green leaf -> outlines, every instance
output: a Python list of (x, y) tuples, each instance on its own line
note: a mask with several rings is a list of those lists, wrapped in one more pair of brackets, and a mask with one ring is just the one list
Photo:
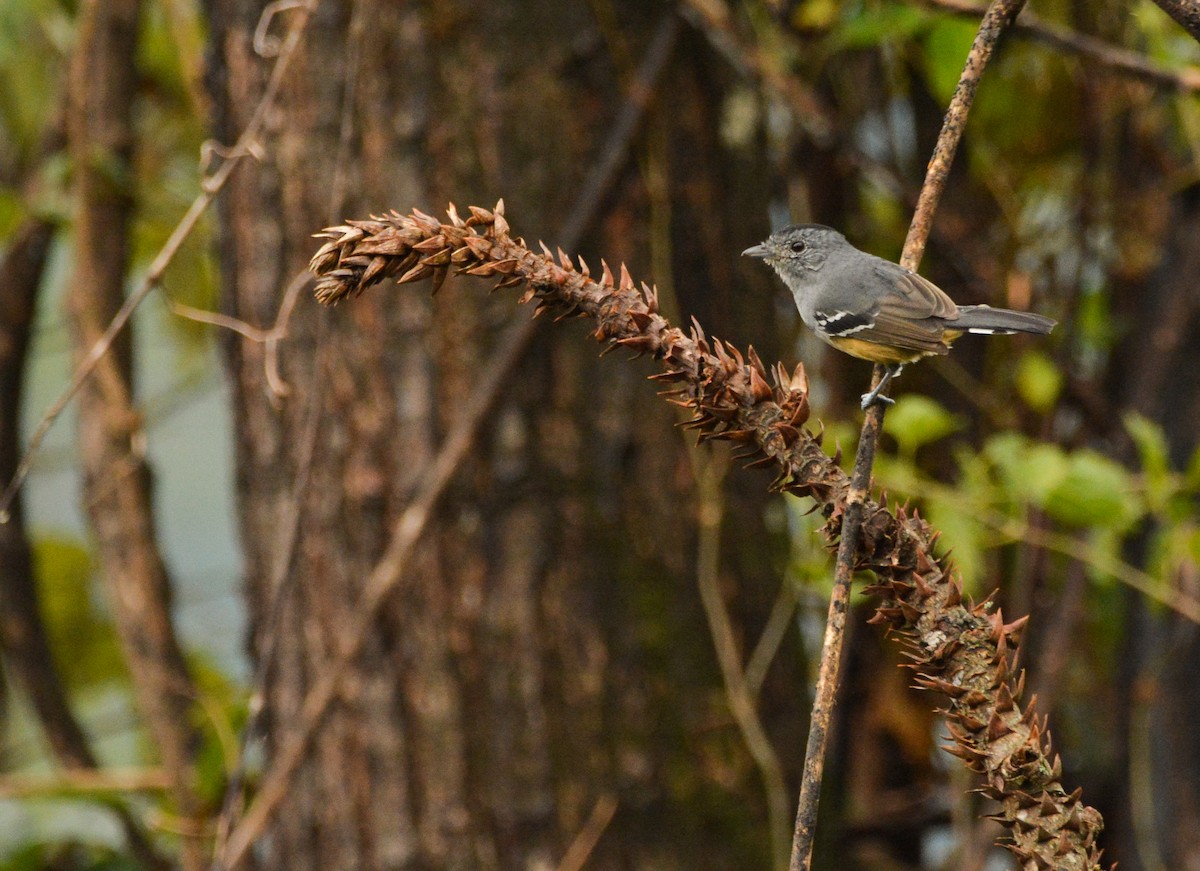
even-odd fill
[(55, 657), (68, 688), (77, 688), (96, 685), (124, 678), (126, 672), (113, 626), (106, 616), (98, 613), (88, 591), (92, 584), (93, 564), (88, 552), (75, 540), (53, 536), (37, 536), (34, 540), (33, 555), (42, 608)]
[(924, 513), (935, 529), (940, 530), (939, 549), (944, 553), (949, 552), (952, 560), (960, 572), (965, 592), (970, 596), (978, 593), (985, 569), (985, 529), (975, 518), (973, 512), (964, 509), (962, 500), (945, 500), (932, 497), (926, 500)]
[(1162, 475), (1169, 472), (1169, 452), (1165, 437), (1160, 427), (1153, 421), (1137, 413), (1127, 413), (1123, 419), (1124, 426), (1135, 443), (1143, 471), (1149, 475)]
[(1062, 389), (1064, 379), (1059, 367), (1045, 354), (1037, 351), (1024, 354), (1017, 365), (1015, 380), (1018, 393), (1027, 405), (1036, 411), (1044, 412), (1052, 408)]
[(923, 10), (903, 4), (892, 4), (866, 14), (860, 14), (846, 20), (838, 26), (832, 35), (831, 43), (835, 49), (855, 49), (872, 48), (887, 42), (903, 41), (911, 38), (927, 27), (929, 17)]
[(1069, 458), (1066, 473), (1048, 493), (1044, 505), (1048, 514), (1063, 523), (1075, 526), (1093, 526), (1109, 528), (1123, 528), (1141, 513), (1140, 508), (1135, 502), (1133, 482), (1127, 470), (1114, 461), (1096, 452), (1087, 449), (1073, 452)]
[(1166, 511), (1176, 489), (1176, 484), (1170, 467), (1169, 450), (1164, 433), (1158, 425), (1144, 416), (1129, 412), (1123, 419), (1124, 426), (1133, 440), (1138, 453), (1144, 478), (1147, 501), (1154, 511)]
[(899, 399), (885, 417), (885, 431), (896, 440), (900, 453), (910, 457), (922, 446), (938, 440), (962, 429), (964, 424), (961, 418), (951, 413), (933, 399), (917, 394), (907, 394)]
[(973, 22), (955, 17), (935, 21), (924, 40), (926, 73), (933, 91), (940, 103), (948, 103), (956, 88), (968, 53), (976, 35), (977, 25)]
[(997, 468), (1001, 481), (1011, 497), (1040, 506), (1044, 504), (1049, 495), (1068, 474), (1069, 466), (1068, 458), (1061, 448), (1051, 444), (1035, 443), (1017, 433), (1002, 433), (988, 440), (984, 452)]

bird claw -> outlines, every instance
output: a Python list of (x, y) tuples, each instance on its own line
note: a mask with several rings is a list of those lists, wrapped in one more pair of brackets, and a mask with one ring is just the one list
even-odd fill
[(861, 400), (861, 407), (864, 411), (868, 409), (873, 405), (879, 405), (890, 406), (895, 404), (895, 400), (887, 396), (879, 395), (878, 391), (873, 391), (862, 395)]

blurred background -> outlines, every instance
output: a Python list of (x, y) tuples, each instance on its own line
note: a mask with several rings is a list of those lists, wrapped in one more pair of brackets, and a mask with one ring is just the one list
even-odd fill
[[(7, 484), (30, 437), (125, 299), (155, 285), (43, 444), (0, 538), (0, 869), (204, 868), (294, 735), (311, 731), (302, 759), (237, 867), (459, 869), (784, 868), (832, 567), (806, 502), (767, 494), (768, 474), (740, 470), (723, 446), (698, 449), (648, 381), (655, 363), (598, 355), (586, 321), (545, 324), (514, 346), (529, 310), (472, 278), (380, 287), (331, 311), (317, 307), (304, 269), (321, 227), (376, 212), (504, 203), (514, 232), (657, 284), (666, 316), (810, 372), (814, 420), (852, 458), (870, 366), (832, 353), (801, 329), (791, 300), (766, 268), (738, 254), (789, 220), (828, 223), (874, 254), (898, 258), (927, 159), (983, 10), (959, 0), (683, 0), (423, 0), (8, 0), (0, 5), (0, 475)], [(911, 499), (938, 529), (972, 597), (994, 594), (1008, 618), (1030, 613), (1021, 657), (1073, 787), (1106, 816), (1105, 857), (1132, 871), (1200, 869), (1200, 529), (1200, 45), (1150, 0), (1045, 0), (1026, 10), (985, 74), (921, 270), (960, 303), (1037, 310), (1060, 320), (1051, 338), (962, 339), (951, 356), (908, 369), (897, 384), (875, 480), (896, 500)], [(946, 752), (936, 696), (911, 690), (894, 644), (866, 622), (873, 605), (857, 597), (814, 869), (988, 869), (1013, 868), (970, 778)], [(443, 445), (514, 347), (519, 356), (423, 529), (318, 722), (301, 705), (359, 632), (364, 587)], [(254, 740), (241, 740), (255, 689), (262, 703)], [(190, 207), (206, 210), (187, 234), (170, 237)]]

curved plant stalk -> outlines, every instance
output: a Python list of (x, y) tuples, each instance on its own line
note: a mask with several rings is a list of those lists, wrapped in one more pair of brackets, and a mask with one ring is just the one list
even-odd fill
[[(664, 370), (651, 378), (665, 386), (667, 399), (694, 412), (689, 424), (704, 439), (730, 440), (744, 447), (751, 465), (771, 466), (777, 473), (772, 489), (813, 498), (826, 519), (823, 533), (831, 545), (836, 544), (851, 487), (846, 473), (821, 449), (821, 437), (803, 428), (809, 417), (808, 383), (802, 364), (790, 373), (779, 365), (768, 369), (752, 348), (743, 353), (727, 343), (708, 339), (697, 322), (688, 331), (672, 325), (658, 313), (656, 290), (643, 283), (638, 288), (623, 265), (617, 279), (605, 263), (597, 280), (581, 260), (577, 267), (563, 252), (538, 254), (510, 234), (501, 202), (494, 211), (472, 206), (466, 220), (451, 206), (447, 224), (418, 211), (347, 223), (318, 234), (328, 240), (313, 257), (317, 298), (327, 305), (349, 298), (387, 277), (402, 283), (431, 278), (436, 288), (449, 270), (498, 280), (498, 287), (525, 285), (522, 302), (536, 302), (535, 315), (549, 312), (561, 318), (584, 314), (596, 320), (595, 337), (609, 346), (654, 356)], [(1096, 838), (1103, 826), (1101, 814), (1081, 801), (1081, 791), (1067, 792), (1044, 720), (1036, 716), (1033, 701), (1022, 705), (1023, 677), (1014, 667), (1016, 637), (1025, 620), (1007, 623), (988, 601), (974, 605), (964, 602), (958, 577), (933, 553), (937, 532), (915, 513), (867, 498), (863, 502), (862, 538), (854, 554), (854, 570), (873, 570), (877, 581), (867, 589), (881, 599), (873, 622), (887, 624), (902, 640), (921, 686), (943, 693), (952, 753), (980, 777), (980, 790), (1000, 802), (997, 818), (1010, 832), (1004, 844), (1018, 856), (1025, 870), (1088, 871), (1101, 868)]]

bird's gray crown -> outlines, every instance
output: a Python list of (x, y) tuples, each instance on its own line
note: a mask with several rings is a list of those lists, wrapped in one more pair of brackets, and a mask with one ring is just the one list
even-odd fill
[(818, 224), (794, 224), (776, 231), (761, 244), (746, 250), (744, 254), (763, 259), (785, 277), (819, 270), (831, 251), (848, 245), (844, 236), (833, 228)]

